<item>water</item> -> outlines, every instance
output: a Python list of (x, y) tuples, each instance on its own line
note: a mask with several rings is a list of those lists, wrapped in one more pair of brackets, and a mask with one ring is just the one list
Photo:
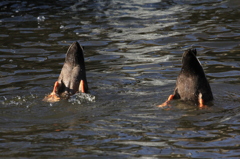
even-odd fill
[[(0, 158), (21, 158), (135, 158), (240, 158), (240, 111), (239, 107), (240, 71), (240, 25), (239, 10), (240, 4), (239, 0), (211, 0), (194, 1), (180, 0), (162, 1), (150, 0), (146, 1), (136, 0), (126, 1), (96, 0), (88, 1), (58, 0), (53, 2), (49, 1), (2, 1), (0, 3), (0, 97)], [(162, 108), (155, 107), (167, 99), (174, 89), (175, 81), (181, 66), (181, 56), (184, 50), (193, 47), (197, 49), (199, 57), (211, 86), (215, 100), (210, 108), (200, 109), (195, 105), (178, 101), (171, 102), (172, 107)], [(65, 54), (70, 44), (77, 40), (85, 49), (85, 58), (90, 95), (81, 96), (75, 96), (69, 101), (64, 100), (53, 104), (42, 102), (43, 97), (52, 91), (53, 84), (57, 79), (64, 61)]]

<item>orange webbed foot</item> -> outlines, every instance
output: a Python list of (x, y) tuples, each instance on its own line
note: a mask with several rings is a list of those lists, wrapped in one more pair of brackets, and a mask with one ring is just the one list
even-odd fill
[(52, 93), (47, 96), (43, 99), (43, 101), (48, 102), (57, 102), (61, 99), (60, 98), (57, 93), (57, 90), (59, 86), (59, 83), (56, 81), (54, 85), (54, 87)]
[(53, 102), (57, 102), (61, 99), (60, 98), (56, 93), (53, 92), (47, 96), (43, 99), (43, 101), (53, 103)]
[(167, 106), (169, 102), (167, 101), (163, 103), (162, 104), (157, 106), (158, 107), (163, 107)]
[(168, 105), (170, 101), (174, 98), (174, 95), (171, 95), (167, 98), (169, 99), (160, 105), (157, 106), (159, 107), (164, 107)]

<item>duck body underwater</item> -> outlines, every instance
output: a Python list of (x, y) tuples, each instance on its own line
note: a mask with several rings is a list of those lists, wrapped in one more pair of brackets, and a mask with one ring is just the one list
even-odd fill
[(199, 107), (203, 107), (206, 103), (213, 100), (213, 97), (211, 88), (208, 82), (203, 69), (199, 61), (196, 56), (197, 56), (197, 52), (196, 49), (190, 49), (186, 51), (185, 51), (182, 56), (182, 67), (180, 72), (177, 78), (176, 85), (176, 86), (172, 95), (170, 95), (167, 101), (160, 105), (158, 106), (160, 107), (167, 106), (169, 102), (173, 99), (180, 99), (185, 101), (190, 100), (188, 101), (193, 101), (199, 105)]
[(58, 79), (55, 83), (54, 86), (52, 93), (46, 96), (43, 100), (43, 101), (50, 102), (56, 102), (60, 100), (62, 98), (68, 99), (71, 95), (73, 95), (78, 92), (87, 93), (88, 93), (88, 85), (86, 77), (85, 63), (84, 60), (83, 49), (79, 43), (78, 42), (74, 42), (69, 48), (66, 54), (65, 61)]

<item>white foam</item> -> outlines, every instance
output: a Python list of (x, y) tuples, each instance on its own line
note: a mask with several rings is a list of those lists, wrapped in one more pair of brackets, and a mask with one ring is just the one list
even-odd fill
[(90, 94), (84, 93), (76, 93), (76, 94), (70, 97), (68, 101), (73, 104), (81, 104), (87, 102), (95, 102), (95, 96)]

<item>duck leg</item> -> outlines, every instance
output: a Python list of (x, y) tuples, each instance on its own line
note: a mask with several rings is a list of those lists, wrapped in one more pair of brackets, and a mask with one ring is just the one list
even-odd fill
[(168, 105), (170, 101), (174, 98), (174, 95), (170, 95), (166, 101), (160, 105), (157, 106), (159, 107), (163, 107)]
[(79, 92), (86, 93), (85, 88), (85, 84), (84, 80), (81, 80), (79, 86)]
[(58, 94), (57, 93), (58, 88), (59, 89), (60, 85), (57, 80), (54, 85), (54, 87), (52, 93), (47, 96), (43, 99), (43, 101), (48, 102), (56, 102), (60, 100), (60, 98)]
[(207, 107), (208, 106), (204, 104), (204, 100), (202, 98), (202, 93), (199, 93), (198, 100), (200, 109), (201, 108)]

